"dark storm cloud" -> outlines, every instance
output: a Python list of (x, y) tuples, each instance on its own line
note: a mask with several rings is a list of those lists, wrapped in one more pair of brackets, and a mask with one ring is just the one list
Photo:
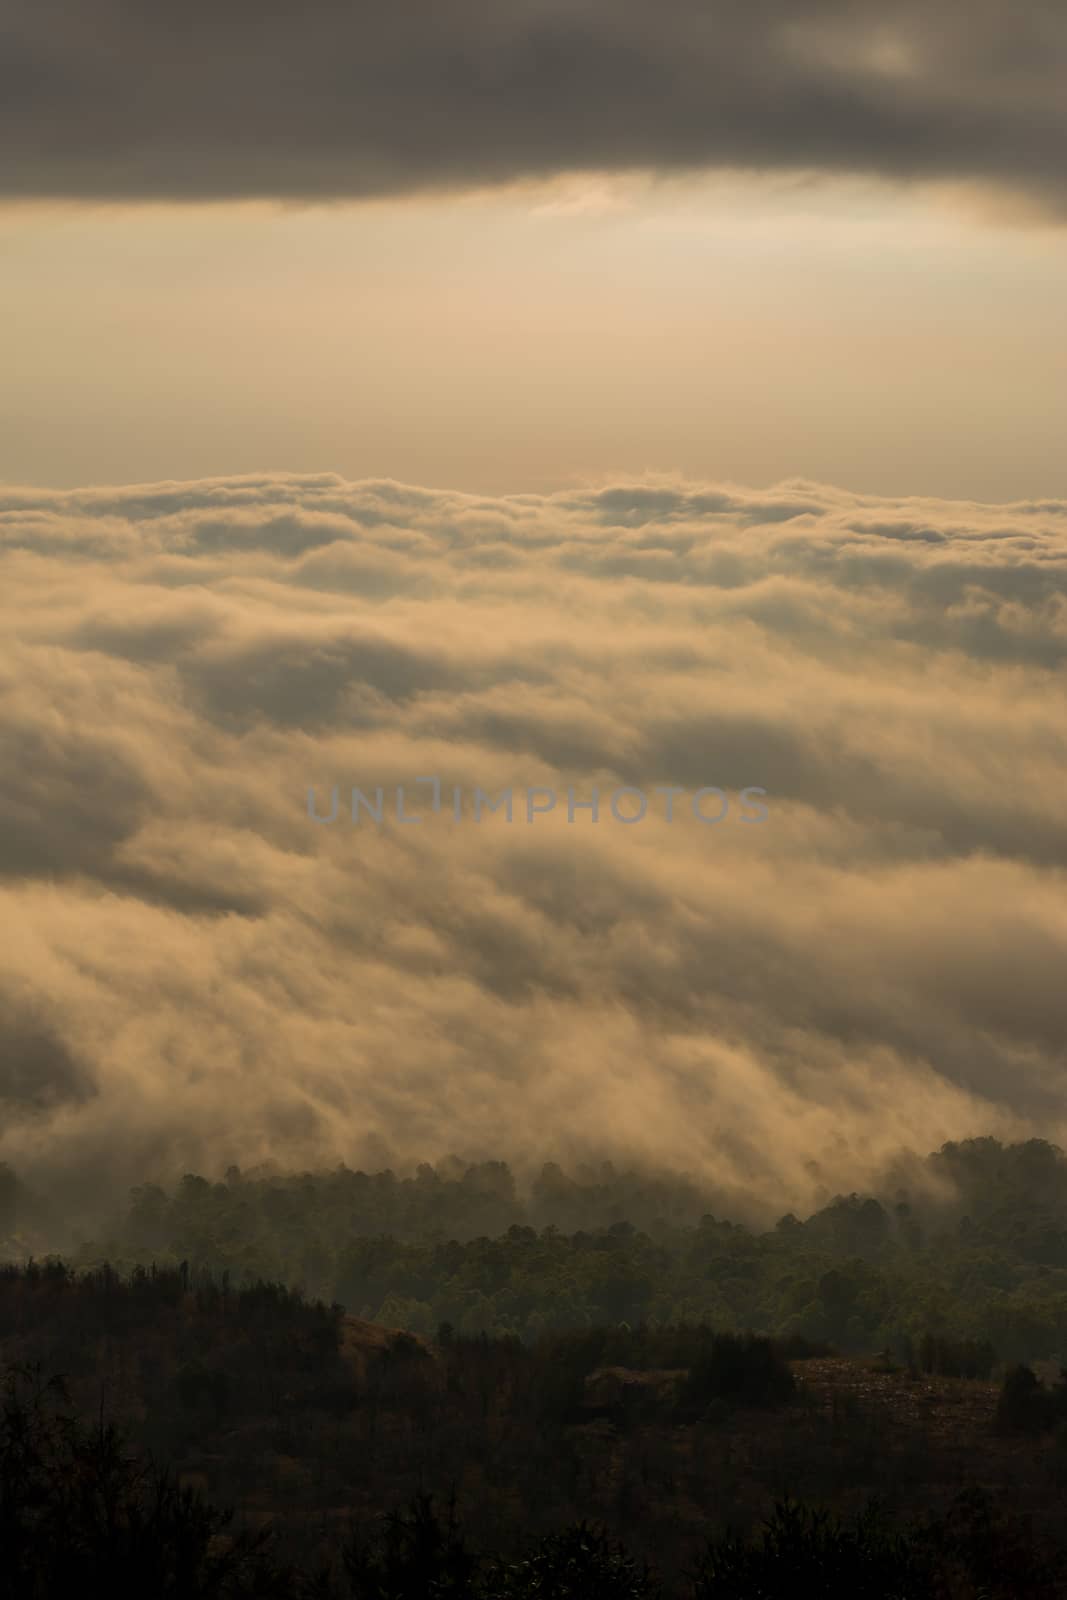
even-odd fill
[(3, 0), (0, 4), (0, 192), (13, 195), (149, 198), (370, 196), (452, 185), (466, 186), (587, 169), (781, 168), (1006, 183), (1062, 206), (1065, 197), (1067, 14), (1058, 0), (673, 0), (411, 0), (402, 5), (368, 0), (189, 0), (144, 6), (132, 0)]

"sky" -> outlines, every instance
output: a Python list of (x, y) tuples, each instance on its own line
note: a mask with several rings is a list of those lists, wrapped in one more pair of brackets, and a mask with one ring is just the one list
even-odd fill
[(1000, 226), (947, 205), (841, 180), (825, 186), (734, 178), (665, 181), (562, 179), (502, 194), (291, 208), (265, 204), (10, 208), (0, 218), (6, 299), (19, 310), (7, 327), (0, 404), (0, 474), (8, 480), (66, 486), (255, 471), (279, 461), (295, 471), (333, 470), (484, 492), (544, 490), (586, 476), (663, 471), (765, 484), (803, 473), (860, 490), (917, 492), (1001, 500), (1067, 492), (1067, 456), (1062, 447), (1067, 368), (1063, 285), (1067, 277), (1067, 228)]
[(584, 477), (655, 471), (768, 485), (799, 473), (861, 491), (1004, 499), (1067, 493), (1062, 427), (1067, 380), (1066, 18), (1060, 3), (842, 4), (832, 0), (669, 0), (506, 0), (505, 4), (223, 4), (144, 7), (120, 0), (1, 0), (0, 14), (0, 259), (6, 307), (0, 382), (0, 480), (69, 486), (284, 469), (379, 476), (487, 493), (550, 489)]
[[(87, 1195), (196, 1167), (392, 1158), (630, 1159), (714, 1178), (731, 1206), (803, 1209), (898, 1160), (969, 1133), (1063, 1137), (1067, 587), (1067, 97), (1067, 15), (1059, 1), (544, 0), (135, 5), (129, 0), (0, 0), (0, 1158), (54, 1190)], [(476, 789), (514, 792), (515, 818), (470, 814)], [(353, 787), (388, 796), (381, 826), (348, 808)], [(609, 805), (620, 786), (650, 801), (637, 823)], [(721, 824), (692, 809), (700, 789), (724, 792)], [(424, 809), (410, 827), (390, 809), (398, 785)], [(767, 816), (751, 826), (744, 789), (763, 790)], [(442, 811), (426, 812), (427, 776), (441, 779)], [(597, 789), (602, 814), (566, 812)], [(530, 788), (559, 799), (528, 815)]]

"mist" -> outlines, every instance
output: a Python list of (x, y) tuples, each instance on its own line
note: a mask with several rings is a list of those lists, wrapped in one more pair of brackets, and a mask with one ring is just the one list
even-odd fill
[[(0, 991), (0, 1157), (61, 1216), (114, 1208), (133, 1184), (274, 1162), (280, 1170), (507, 1159), (524, 1183), (548, 1160), (684, 1172), (742, 1217), (807, 1211), (957, 1137), (1062, 1138), (1067, 738), (1058, 683), (1067, 649), (1067, 506), (1050, 500), (1001, 505), (863, 496), (800, 480), (764, 490), (654, 478), (493, 499), (396, 483), (278, 475), (73, 491), (0, 488), (4, 578), (0, 654), (0, 867), (5, 953)], [(730, 802), (721, 825), (695, 815), (691, 796), (714, 787)], [(617, 818), (610, 799), (623, 786), (648, 797), (639, 823)], [(385, 795), (381, 825), (346, 806), (352, 788)], [(515, 793), (514, 814), (471, 812), (477, 790)], [(739, 796), (747, 786), (765, 790), (766, 820), (745, 826)], [(344, 799), (333, 824), (309, 817), (309, 788), (324, 816), (335, 785)], [(527, 821), (529, 788), (559, 797)], [(417, 825), (396, 818), (397, 786)], [(659, 787), (680, 790), (670, 820)]]

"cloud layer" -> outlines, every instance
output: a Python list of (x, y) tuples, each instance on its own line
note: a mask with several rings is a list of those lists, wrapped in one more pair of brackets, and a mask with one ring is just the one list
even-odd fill
[[(0, 906), (6, 947), (0, 980), (0, 1158), (48, 1182), (113, 1182), (273, 1157), (287, 1164), (446, 1154), (572, 1159), (591, 1152), (692, 1168), (741, 1203), (801, 1207), (893, 1156), (973, 1132), (1065, 1134), (1063, 975), (1067, 961), (1067, 728), (1061, 687), (1067, 652), (1067, 505), (883, 501), (798, 481), (767, 491), (655, 481), (495, 499), (335, 477), (262, 477), (67, 492), (0, 489)], [(620, 785), (767, 789), (768, 821), (701, 826), (682, 802), (671, 824), (658, 800), (640, 826), (614, 821), (606, 797)], [(446, 797), (538, 785), (602, 796), (602, 814), (452, 820)], [(306, 794), (401, 785), (421, 824), (310, 821)], [(417, 778), (440, 776), (447, 809), (429, 816)]]
[(483, 184), (588, 169), (782, 168), (999, 183), (1026, 190), (1062, 210), (1067, 146), (1067, 14), (1059, 0), (945, 0), (937, 6), (910, 0), (658, 0), (516, 0), (490, 7), (467, 0), (409, 0), (404, 6), (317, 0), (298, 6), (233, 0), (188, 0), (181, 8), (111, 0), (0, 0), (0, 194), (148, 198), (368, 196), (438, 186)]

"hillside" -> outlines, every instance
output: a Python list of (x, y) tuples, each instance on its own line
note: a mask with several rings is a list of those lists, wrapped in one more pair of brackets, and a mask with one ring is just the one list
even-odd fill
[(766, 1341), (724, 1338), (703, 1327), (596, 1331), (546, 1337), (534, 1345), (442, 1331), (434, 1343), (263, 1284), (235, 1290), (189, 1271), (142, 1273), (127, 1281), (108, 1271), (79, 1276), (57, 1264), (0, 1274), (0, 1359), (68, 1374), (72, 1399), (90, 1417), (102, 1407), (125, 1427), (135, 1448), (172, 1463), (182, 1482), (237, 1510), (237, 1529), (276, 1525), (280, 1553), (308, 1568), (334, 1559), (351, 1526), (366, 1527), (426, 1491), (445, 1504), (452, 1494), (473, 1540), (507, 1554), (583, 1516), (601, 1524), (676, 1586), (712, 1535), (732, 1526), (752, 1533), (782, 1495), (795, 1494), (851, 1517), (876, 1495), (894, 1525), (954, 1515), (961, 1498), (984, 1489), (999, 1514), (1018, 1521), (1037, 1552), (1058, 1550), (1067, 1445), (1062, 1432), (1006, 1433), (997, 1426), (999, 1382), (890, 1369), (890, 1362), (812, 1354), (788, 1361)]

